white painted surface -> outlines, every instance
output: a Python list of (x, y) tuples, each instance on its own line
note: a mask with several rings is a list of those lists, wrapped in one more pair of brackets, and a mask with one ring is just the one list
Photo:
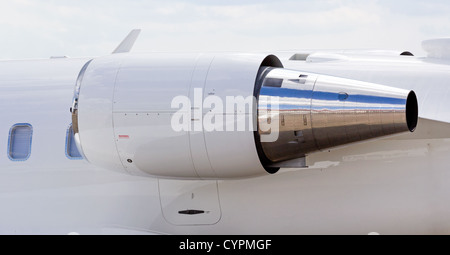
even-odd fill
[[(246, 131), (228, 132), (204, 132), (205, 141), (208, 153), (208, 156), (216, 176), (227, 178), (239, 178), (263, 175), (267, 175), (259, 160), (255, 146), (253, 131), (247, 129)], [(214, 95), (219, 97), (226, 103), (226, 96), (242, 96), (245, 98), (253, 95), (254, 86), (259, 68), (267, 54), (224, 54), (216, 56), (208, 73), (205, 90), (205, 94), (213, 93)], [(234, 115), (234, 122), (245, 121), (249, 122), (248, 113), (248, 107), (245, 112), (229, 112), (225, 111), (225, 114)], [(226, 123), (224, 120), (224, 130), (226, 130)]]
[[(182, 180), (167, 180), (161, 179), (158, 181), (159, 185), (161, 208), (165, 220), (171, 224), (180, 226), (199, 225), (212, 225), (218, 223), (221, 217), (221, 210), (220, 206), (217, 181), (211, 180), (212, 181), (202, 180), (198, 181)], [(179, 212), (186, 210), (196, 210), (203, 211), (203, 213), (190, 215), (182, 214)]]
[[(236, 180), (219, 181), (218, 188), (221, 212), (220, 221), (213, 225), (179, 226), (167, 222), (162, 212), (157, 179), (120, 174), (98, 168), (83, 160), (69, 160), (63, 152), (67, 126), (71, 123), (69, 110), (74, 86), (79, 70), (88, 59), (62, 59), (0, 62), (0, 145), (0, 233), (53, 234), (113, 232), (117, 229), (129, 229), (128, 233), (140, 232), (182, 234), (362, 234), (374, 232), (382, 234), (450, 234), (450, 173), (448, 169), (448, 155), (450, 148), (450, 117), (449, 94), (450, 66), (448, 62), (410, 57), (393, 57), (353, 55), (344, 63), (309, 63), (283, 60), (285, 67), (316, 73), (321, 73), (413, 90), (418, 95), (420, 120), (416, 132), (357, 144), (309, 155), (306, 159), (311, 168), (282, 170), (274, 175)], [(34, 131), (32, 153), (29, 159), (23, 162), (11, 162), (6, 155), (8, 130), (14, 123), (31, 123)], [(86, 118), (90, 112), (112, 111), (111, 92), (98, 84), (104, 74), (92, 71), (89, 76), (98, 97), (100, 108), (84, 109)], [(92, 120), (92, 126), (80, 135), (82, 140), (98, 136), (106, 141), (114, 135), (101, 124), (112, 121), (112, 114), (105, 114), (103, 118)], [(181, 191), (186, 185), (177, 185), (180, 180), (164, 180), (168, 186)], [(117, 67), (117, 62), (99, 58), (96, 63)], [(118, 159), (110, 162), (111, 170), (122, 166)], [(115, 151), (102, 151), (104, 146), (100, 142), (96, 150), (113, 155)], [(176, 193), (182, 197), (189, 194), (187, 190)], [(92, 162), (106, 160), (102, 158), (90, 159)], [(208, 194), (200, 192), (200, 197)]]
[[(228, 97), (242, 96), (244, 98), (253, 96), (256, 77), (260, 66), (266, 54), (180, 54), (152, 53), (150, 54), (117, 54), (93, 60), (85, 73), (81, 87), (79, 106), (80, 140), (87, 159), (94, 165), (125, 171), (132, 174), (185, 179), (195, 179), (238, 178), (267, 174), (260, 163), (255, 146), (253, 128), (240, 131), (235, 128), (229, 132), (222, 132), (227, 129), (226, 117), (231, 114), (232, 124), (243, 121), (248, 125), (253, 119), (251, 104), (242, 112), (236, 111), (228, 112), (225, 103)], [(179, 95), (193, 99), (196, 89), (201, 89), (203, 94), (200, 100), (213, 96), (223, 100), (225, 112), (215, 113), (215, 118), (223, 118), (223, 129), (209, 133), (203, 126), (201, 132), (185, 130), (177, 131), (172, 126), (172, 116), (180, 109), (172, 107), (172, 100)], [(203, 119), (212, 109), (205, 104), (202, 109), (197, 109)], [(195, 125), (196, 115), (189, 119), (191, 126)], [(191, 109), (198, 103), (191, 99)]]
[(214, 60), (214, 55), (210, 54), (205, 54), (198, 58), (196, 63), (194, 73), (193, 71), (189, 92), (189, 98), (193, 104), (191, 106), (192, 128), (189, 132), (189, 137), (190, 151), (195, 171), (199, 177), (212, 177), (217, 176), (214, 171), (208, 156), (207, 150), (207, 146), (205, 142), (205, 136), (203, 130), (203, 117), (206, 112), (203, 108), (203, 102), (198, 102), (195, 98), (200, 98), (203, 100), (205, 96), (205, 89), (208, 73), (210, 69), (212, 61)]
[(84, 154), (89, 162), (97, 166), (102, 166), (109, 169), (117, 171), (124, 171), (122, 163), (119, 158), (115, 142), (115, 135), (113, 127), (113, 117), (112, 112), (114, 95), (113, 92), (117, 70), (121, 63), (120, 57), (112, 58), (104, 57), (93, 60), (89, 65), (85, 72), (80, 90), (78, 112), (78, 116), (80, 143)]
[[(114, 128), (116, 132), (116, 139), (122, 162), (126, 162), (127, 168), (132, 173), (142, 173), (155, 176), (175, 176), (189, 178), (198, 178), (193, 166), (190, 152), (188, 131), (176, 132), (171, 126), (172, 115), (178, 110), (171, 108), (172, 99), (177, 96), (188, 96), (191, 78), (197, 54), (162, 54), (151, 54), (124, 56), (124, 61), (117, 76), (114, 97)], [(120, 139), (118, 135), (129, 135), (130, 139)], [(128, 159), (132, 159), (133, 163), (127, 163)]]

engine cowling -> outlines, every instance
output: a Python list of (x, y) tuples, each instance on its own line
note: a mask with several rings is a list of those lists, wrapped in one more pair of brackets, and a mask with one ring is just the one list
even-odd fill
[(303, 157), (308, 153), (341, 145), (405, 131), (413, 131), (417, 122), (417, 103), (414, 92), (363, 82), (285, 69), (276, 56), (257, 54), (179, 54), (153, 53), (149, 54), (117, 54), (95, 59), (87, 63), (80, 73), (75, 90), (72, 118), (77, 146), (87, 160), (93, 164), (110, 169), (137, 175), (146, 175), (170, 178), (205, 179), (243, 178), (277, 172), (277, 163)]

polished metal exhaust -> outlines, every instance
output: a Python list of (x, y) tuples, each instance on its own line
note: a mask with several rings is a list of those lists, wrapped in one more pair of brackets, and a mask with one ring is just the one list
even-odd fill
[(380, 85), (335, 77), (308, 73), (280, 68), (262, 67), (256, 85), (255, 93), (258, 103), (258, 131), (254, 132), (261, 161), (264, 165), (303, 157), (309, 153), (347, 144), (408, 131), (413, 132), (417, 125), (418, 113), (417, 99), (414, 92)]

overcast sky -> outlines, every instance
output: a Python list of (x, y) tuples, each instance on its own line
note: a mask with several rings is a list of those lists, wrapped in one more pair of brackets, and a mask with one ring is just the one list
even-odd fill
[(72, 57), (105, 55), (110, 53), (128, 33), (131, 29), (138, 28), (143, 30), (133, 51), (247, 51), (270, 50), (312, 49), (367, 49), (408, 50), (418, 55), (425, 55), (421, 47), (421, 40), (450, 36), (450, 1), (446, 0), (299, 0), (230, 0), (226, 1), (210, 0), (183, 1), (121, 0), (0, 0), (0, 59), (39, 58), (47, 58), (53, 55), (67, 55)]

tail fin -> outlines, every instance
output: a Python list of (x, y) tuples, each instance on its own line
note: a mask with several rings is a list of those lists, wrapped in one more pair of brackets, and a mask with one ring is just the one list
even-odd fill
[(135, 29), (131, 31), (127, 36), (117, 47), (112, 53), (112, 54), (121, 53), (125, 53), (130, 52), (141, 31), (140, 29)]

